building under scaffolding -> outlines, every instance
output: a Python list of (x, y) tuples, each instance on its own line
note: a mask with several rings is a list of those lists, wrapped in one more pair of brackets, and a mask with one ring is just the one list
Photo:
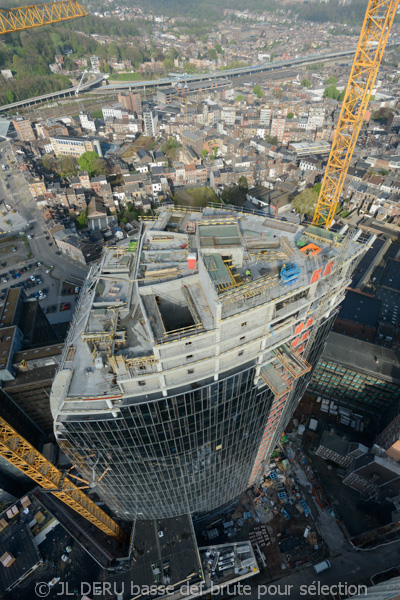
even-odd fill
[(99, 266), (91, 268), (67, 340), (59, 371), (52, 387), (51, 402), (56, 438), (73, 461), (79, 453), (79, 471), (111, 509), (125, 520), (162, 518), (210, 512), (235, 500), (251, 483), (259, 480), (267, 461), (305, 389), (350, 280), (351, 272), (368, 245), (360, 241), (359, 232), (349, 237), (313, 227), (304, 228), (276, 220), (214, 208), (185, 211), (161, 208), (158, 217), (143, 221), (135, 245), (128, 241), (106, 251)]

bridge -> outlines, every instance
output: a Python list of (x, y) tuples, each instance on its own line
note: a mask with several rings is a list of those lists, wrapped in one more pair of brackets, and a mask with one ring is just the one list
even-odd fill
[(232, 78), (239, 77), (244, 75), (261, 73), (270, 71), (274, 71), (298, 65), (313, 64), (348, 56), (353, 56), (355, 51), (355, 47), (349, 50), (326, 54), (316, 54), (304, 57), (273, 62), (265, 63), (255, 66), (250, 66), (205, 73), (187, 75), (183, 74), (178, 76), (145, 81), (117, 82), (108, 84), (106, 89), (112, 91), (116, 90), (140, 88), (169, 86), (179, 81), (192, 82), (220, 78)]
[[(98, 89), (92, 90), (96, 93), (112, 92), (129, 89), (128, 90), (164, 87), (168, 87), (179, 81), (192, 82), (220, 78), (236, 78), (245, 75), (271, 72), (291, 67), (317, 63), (348, 57), (353, 57), (355, 51), (355, 47), (348, 50), (321, 54), (317, 54), (291, 59), (273, 62), (265, 63), (255, 66), (249, 66), (199, 74), (184, 75), (150, 80), (124, 82), (120, 83), (118, 82), (112, 83)], [(20, 107), (28, 106), (54, 99), (71, 96), (73, 96), (78, 86), (1, 106), (0, 107), (0, 112), (5, 112)], [(108, 77), (102, 74), (98, 74), (94, 79), (85, 83), (80, 86), (80, 92), (99, 86)], [(395, 39), (387, 46), (395, 46), (400, 44), (400, 40)]]
[[(59, 98), (74, 96), (79, 85), (62, 90), (53, 92), (43, 95), (19, 101), (9, 104), (0, 106), (0, 111), (3, 112), (17, 108), (28, 106)], [(96, 74), (96, 76), (91, 80), (81, 84), (78, 92), (80, 92), (87, 90), (100, 84), (106, 78), (104, 74)]]

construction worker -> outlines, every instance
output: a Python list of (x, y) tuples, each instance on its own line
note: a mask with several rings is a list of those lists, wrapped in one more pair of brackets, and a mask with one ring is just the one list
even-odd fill
[(251, 276), (251, 272), (250, 269), (247, 269), (245, 273), (246, 275), (247, 276)]

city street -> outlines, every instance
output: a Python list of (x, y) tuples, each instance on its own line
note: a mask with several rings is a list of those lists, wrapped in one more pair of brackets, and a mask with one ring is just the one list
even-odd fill
[[(57, 304), (57, 311), (48, 315), (49, 321), (53, 323), (70, 321), (75, 304), (73, 296), (61, 296), (61, 288), (64, 281), (73, 286), (81, 286), (88, 271), (87, 267), (76, 262), (63, 254), (56, 254), (58, 248), (51, 238), (46, 240), (49, 235), (41, 212), (37, 207), (30, 193), (23, 174), (17, 169), (13, 168), (15, 158), (10, 145), (8, 141), (2, 141), (0, 145), (0, 153), (1, 163), (10, 166), (9, 170), (0, 172), (0, 198), (21, 216), (30, 226), (28, 233), (33, 236), (29, 241), (30, 248), (33, 255), (31, 263), (38, 261), (42, 263), (41, 274), (44, 288), (48, 289), (47, 297), (40, 302), (42, 309)], [(59, 302), (71, 302), (71, 310), (59, 312), (58, 307)], [(54, 267), (49, 274), (45, 274), (45, 270), (50, 267)], [(11, 234), (19, 235), (19, 231), (12, 231)], [(4, 287), (11, 285), (11, 280)], [(0, 239), (7, 236), (3, 234)]]
[[(400, 565), (400, 541), (371, 551), (359, 552), (349, 550), (337, 556), (328, 558), (333, 566), (317, 576), (311, 566), (297, 572), (285, 576), (273, 582), (264, 580), (261, 574), (249, 582), (252, 589), (250, 594), (244, 594), (250, 600), (254, 600), (286, 597), (289, 600), (296, 600), (325, 597), (330, 600), (334, 598), (346, 598), (347, 594), (338, 595), (334, 587), (341, 583), (343, 587), (356, 586), (372, 586), (370, 578), (375, 574)], [(311, 586), (318, 584), (331, 587), (333, 594), (317, 594)], [(231, 598), (243, 598), (243, 595), (232, 595)], [(287, 596), (280, 593), (286, 588)]]

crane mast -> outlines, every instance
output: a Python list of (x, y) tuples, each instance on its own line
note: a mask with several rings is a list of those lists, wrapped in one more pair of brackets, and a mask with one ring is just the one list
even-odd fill
[(398, 6), (399, 0), (369, 0), (342, 106), (319, 196), (313, 218), (313, 224), (328, 229), (330, 228), (338, 205), (359, 133), (363, 122), (364, 116), (375, 82), (389, 35)]
[(101, 509), (89, 498), (67, 477), (39, 452), (0, 416), (0, 456), (5, 459), (32, 479), (44, 489), (50, 492), (109, 536), (122, 540), (126, 537), (124, 531)]
[(45, 4), (31, 5), (8, 9), (0, 8), (0, 34), (6, 34), (60, 22), (80, 17), (84, 17), (88, 14), (82, 6), (75, 0), (64, 0)]

